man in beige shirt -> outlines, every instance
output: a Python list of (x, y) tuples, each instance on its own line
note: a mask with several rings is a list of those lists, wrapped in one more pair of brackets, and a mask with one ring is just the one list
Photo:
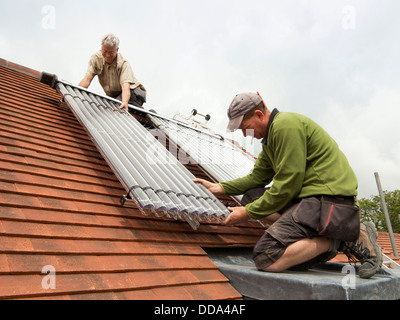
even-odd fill
[(107, 96), (117, 99), (121, 101), (120, 109), (128, 110), (128, 103), (141, 108), (146, 101), (146, 90), (140, 82), (135, 77), (130, 64), (118, 51), (119, 49), (119, 40), (114, 34), (109, 34), (103, 37), (101, 44), (102, 45), (101, 50), (92, 55), (88, 67), (87, 72), (84, 78), (78, 85), (87, 89), (96, 75), (99, 77), (99, 81)]

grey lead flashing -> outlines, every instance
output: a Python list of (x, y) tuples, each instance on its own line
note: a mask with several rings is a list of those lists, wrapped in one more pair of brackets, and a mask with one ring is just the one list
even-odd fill
[(277, 273), (258, 271), (253, 261), (251, 248), (204, 248), (211, 260), (217, 265), (219, 269), (230, 281), (233, 286), (245, 299), (258, 300), (400, 300), (400, 271), (390, 269), (382, 269), (369, 279), (361, 279), (357, 274), (358, 266), (354, 267), (347, 264), (329, 262), (317, 265), (308, 271), (288, 271)]

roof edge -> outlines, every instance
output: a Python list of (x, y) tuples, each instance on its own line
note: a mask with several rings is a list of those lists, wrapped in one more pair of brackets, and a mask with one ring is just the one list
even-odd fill
[(2, 58), (0, 58), (0, 66), (2, 66), (18, 71), (38, 78), (40, 77), (40, 72), (36, 70), (29, 68), (7, 60)]

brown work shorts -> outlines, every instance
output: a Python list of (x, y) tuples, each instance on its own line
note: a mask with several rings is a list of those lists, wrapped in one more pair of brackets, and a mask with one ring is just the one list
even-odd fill
[[(313, 228), (299, 221), (298, 216), (300, 216), (302, 211), (306, 210), (308, 215), (320, 216), (321, 213), (317, 206), (309, 208), (310, 199), (320, 201), (320, 197), (304, 198), (299, 202), (293, 204), (281, 214), (281, 217), (271, 226), (267, 229), (264, 235), (260, 238), (253, 251), (253, 256), (256, 266), (260, 270), (264, 270), (281, 258), (287, 247), (291, 244), (306, 238), (310, 238), (321, 237), (320, 232), (317, 227)], [(290, 269), (297, 270), (305, 270), (311, 268), (313, 265), (331, 260), (337, 255), (339, 246), (342, 240), (330, 238), (331, 244), (329, 251), (309, 261)], [(342, 204), (344, 202), (350, 206), (354, 205), (354, 200), (350, 197), (341, 198), (339, 197), (328, 197), (333, 202), (338, 202)], [(359, 233), (359, 226), (353, 226)], [(315, 210), (315, 212), (310, 212), (310, 210)]]

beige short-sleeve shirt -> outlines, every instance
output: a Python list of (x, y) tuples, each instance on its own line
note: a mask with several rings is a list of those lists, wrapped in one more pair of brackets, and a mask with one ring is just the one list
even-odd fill
[(116, 58), (111, 65), (106, 63), (102, 55), (101, 50), (93, 54), (89, 62), (87, 73), (91, 74), (93, 76), (98, 76), (101, 85), (107, 96), (114, 97), (118, 96), (122, 91), (121, 85), (125, 83), (130, 83), (130, 88), (134, 89), (140, 86), (143, 87), (135, 77), (130, 64), (119, 52)]

